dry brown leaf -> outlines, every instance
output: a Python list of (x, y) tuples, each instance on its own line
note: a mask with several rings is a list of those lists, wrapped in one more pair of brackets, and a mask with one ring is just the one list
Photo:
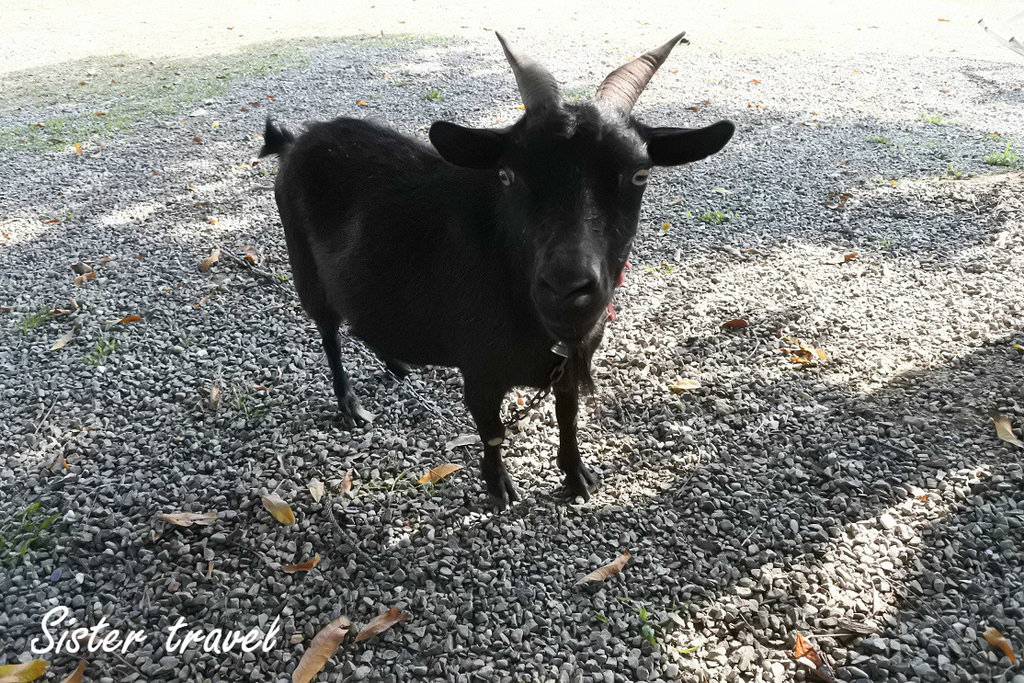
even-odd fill
[(452, 463), (446, 463), (432, 469), (427, 473), (420, 477), (418, 481), (419, 484), (433, 484), (438, 482), (457, 471), (463, 469), (463, 466)]
[(847, 262), (857, 258), (858, 254), (858, 252), (850, 252), (852, 253), (845, 254), (842, 261)]
[(57, 218), (53, 218), (55, 219), (50, 219), (42, 222), (44, 225), (51, 224), (56, 224), (61, 222), (61, 219)]
[(255, 247), (246, 245), (240, 250), (240, 256), (251, 263), (259, 265), (262, 261)]
[(0, 666), (0, 683), (28, 683), (36, 680), (45, 674), (50, 665), (44, 660), (33, 660), (29, 662), (21, 664), (13, 664)]
[(734, 319), (722, 323), (722, 327), (737, 329), (747, 328), (749, 325), (746, 320), (738, 319)]
[(80, 275), (76, 276), (73, 281), (76, 286), (82, 285), (88, 280), (97, 278), (97, 274), (91, 270), (90, 272)]
[(355, 639), (356, 643), (362, 642), (378, 635), (382, 633), (398, 623), (405, 622), (412, 619), (412, 615), (397, 608), (391, 608), (386, 612), (376, 617), (360, 630)]
[(85, 669), (87, 665), (87, 660), (81, 660), (74, 671), (61, 681), (61, 683), (82, 683)]
[(125, 324), (137, 322), (141, 320), (141, 316), (133, 314), (133, 315), (126, 316), (121, 319), (117, 321), (117, 324)]
[(295, 523), (296, 519), (292, 510), (288, 504), (279, 496), (273, 493), (261, 495), (261, 499), (264, 506), (277, 522), (283, 525), (291, 525)]
[(312, 559), (301, 563), (284, 566), (283, 571), (290, 573), (311, 571), (322, 559), (318, 552)]
[(995, 427), (997, 436), (1001, 439), (1018, 447), (1024, 447), (1024, 443), (1014, 435), (1009, 419), (996, 411), (990, 411), (988, 416), (993, 420)]
[(786, 339), (792, 346), (785, 347), (781, 349), (782, 353), (787, 354), (790, 361), (796, 363), (804, 365), (809, 365), (821, 361), (827, 361), (830, 357), (822, 350), (806, 344), (797, 339)]
[(159, 518), (166, 522), (177, 526), (188, 527), (195, 525), (200, 526), (206, 526), (212, 524), (220, 515), (214, 511), (213, 512), (195, 513), (190, 512), (176, 513), (167, 513), (159, 515)]
[(73, 146), (77, 155), (82, 155), (83, 151), (80, 145), (76, 142), (77, 143), (73, 143)]
[(117, 257), (109, 256), (109, 255), (101, 258), (98, 262), (100, 265), (104, 265), (112, 261), (116, 260)]
[(843, 209), (850, 198), (851, 199), (853, 195), (849, 193), (837, 193), (833, 192), (828, 194), (829, 199), (823, 203), (826, 207), (834, 209)]
[(319, 503), (325, 494), (325, 488), (323, 482), (315, 478), (306, 484), (311, 496), (315, 502)]
[(701, 384), (698, 380), (690, 379), (680, 379), (668, 387), (671, 392), (676, 393), (681, 393), (701, 388)]
[(351, 493), (353, 486), (353, 470), (348, 470), (345, 474), (341, 486), (341, 490), (342, 494), (347, 495)]
[(369, 106), (367, 102), (361, 99), (360, 99), (356, 101), (356, 104), (360, 106), (367, 107)]
[(61, 349), (71, 342), (75, 334), (75, 329), (73, 328), (64, 335), (59, 338), (51, 345), (50, 350), (53, 351)]
[(317, 633), (305, 651), (298, 665), (291, 676), (292, 683), (310, 683), (324, 667), (337, 650), (348, 634), (351, 625), (349, 619), (343, 616), (332, 621)]
[(586, 583), (603, 581), (616, 574), (620, 573), (631, 557), (629, 551), (625, 551), (613, 561), (579, 579), (575, 585), (580, 585)]
[(199, 265), (199, 272), (205, 272), (212, 268), (214, 263), (220, 260), (220, 249), (214, 249)]
[(998, 629), (993, 627), (987, 629), (982, 635), (988, 643), (994, 647), (1000, 649), (1012, 664), (1016, 664), (1016, 657), (1011, 644), (1001, 633)]
[(219, 409), (222, 398), (222, 393), (219, 384), (215, 382), (211, 385), (208, 399), (207, 400), (207, 405), (209, 409), (215, 411)]
[(827, 683), (837, 683), (834, 675), (817, 651), (801, 633), (797, 632), (793, 656), (796, 662), (808, 668), (807, 677)]

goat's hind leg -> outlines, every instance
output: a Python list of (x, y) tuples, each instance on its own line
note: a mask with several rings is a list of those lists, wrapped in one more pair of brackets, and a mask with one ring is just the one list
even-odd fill
[(322, 340), (323, 346), (331, 372), (333, 388), (340, 412), (347, 421), (357, 426), (372, 422), (375, 416), (363, 408), (352, 389), (350, 380), (341, 363), (341, 351), (338, 333), (338, 326), (341, 320), (317, 320), (317, 324)]

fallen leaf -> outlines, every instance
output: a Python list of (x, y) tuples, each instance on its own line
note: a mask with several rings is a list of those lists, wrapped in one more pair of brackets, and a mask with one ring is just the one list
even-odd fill
[(450, 451), (457, 447), (474, 445), (480, 442), (480, 437), (476, 434), (463, 434), (448, 441), (445, 445), (445, 451)]
[(264, 506), (276, 521), (283, 525), (290, 525), (294, 524), (296, 520), (293, 512), (289, 505), (276, 494), (270, 493), (261, 495), (261, 499)]
[(64, 335), (59, 338), (51, 345), (50, 350), (53, 351), (61, 349), (71, 342), (75, 334), (75, 329), (73, 328)]
[(829, 200), (822, 203), (827, 207), (834, 209), (842, 209), (848, 201), (854, 196), (849, 193), (837, 193), (833, 192), (828, 194)]
[(825, 352), (812, 346), (805, 344), (797, 339), (786, 339), (790, 345), (781, 349), (781, 352), (788, 355), (791, 362), (807, 365), (820, 361), (827, 361), (829, 358)]
[(836, 680), (831, 670), (825, 663), (820, 655), (803, 635), (797, 631), (793, 657), (800, 664), (808, 668), (808, 676), (820, 681), (827, 683), (836, 683)]
[(325, 488), (323, 482), (318, 479), (314, 479), (306, 484), (311, 496), (315, 502), (319, 503), (322, 498), (325, 494)]
[(188, 527), (195, 525), (200, 526), (208, 526), (218, 519), (219, 515), (216, 511), (211, 512), (197, 513), (188, 512), (178, 513), (167, 513), (159, 515), (159, 518), (164, 521), (177, 526)]
[(749, 325), (746, 320), (738, 319), (734, 319), (722, 323), (722, 327), (732, 328), (736, 329), (740, 329), (748, 327)]
[(427, 473), (420, 477), (418, 481), (419, 484), (431, 484), (436, 483), (447, 477), (457, 471), (462, 470), (464, 466), (451, 463), (446, 463), (432, 469)]
[(356, 104), (360, 106), (367, 107), (369, 106), (367, 102), (361, 99), (360, 99), (356, 101)]
[(579, 579), (575, 585), (580, 585), (586, 583), (603, 581), (616, 574), (620, 573), (631, 557), (629, 551), (624, 551), (613, 561)]
[(988, 416), (993, 420), (995, 427), (997, 436), (1001, 439), (1018, 447), (1024, 447), (1024, 443), (1014, 435), (1009, 419), (996, 411), (990, 411)]
[(122, 318), (122, 319), (118, 320), (116, 324), (125, 324), (137, 322), (141, 320), (141, 316), (135, 314), (129, 315)]
[(698, 380), (690, 379), (680, 379), (668, 387), (671, 392), (676, 393), (682, 393), (686, 391), (694, 390), (698, 389), (702, 386)]
[(206, 220), (209, 224), (214, 225), (218, 223), (218, 219), (217, 218), (212, 216), (207, 216)]
[(202, 138), (198, 136), (196, 136), (191, 140), (196, 143), (200, 143), (202, 142)]
[(305, 651), (291, 678), (292, 683), (310, 683), (324, 667), (337, 650), (348, 634), (351, 625), (349, 619), (343, 616), (332, 621), (317, 633)]
[(215, 411), (219, 409), (222, 398), (222, 393), (218, 383), (214, 382), (210, 388), (209, 395), (207, 401), (207, 405), (209, 409)]
[(1011, 644), (996, 628), (992, 627), (987, 629), (982, 635), (988, 643), (1002, 651), (1012, 664), (1016, 664), (1016, 657)]
[(341, 486), (341, 491), (343, 495), (347, 495), (351, 493), (353, 485), (353, 474), (352, 470), (348, 470), (345, 474)]
[(240, 253), (241, 257), (254, 264), (260, 264), (261, 260), (257, 251), (253, 246), (244, 246)]
[(356, 643), (362, 642), (378, 635), (399, 623), (412, 620), (412, 615), (397, 608), (391, 608), (386, 612), (376, 617), (360, 630), (355, 639)]
[(941, 22), (949, 22), (952, 20), (942, 18), (938, 18), (938, 21)]
[(843, 261), (846, 262), (850, 261), (858, 257), (858, 252), (850, 252), (852, 253), (845, 254), (843, 257)]
[(670, 222), (664, 222), (661, 226), (661, 232), (666, 234), (669, 230), (671, 226)]
[(748, 82), (755, 84), (760, 84), (761, 82), (760, 80), (756, 79), (752, 79)]
[(82, 155), (83, 151), (80, 145), (77, 142), (72, 144), (75, 150), (77, 155)]
[(101, 258), (98, 262), (100, 265), (104, 265), (112, 261), (116, 260), (117, 257), (109, 256), (109, 255)]
[(213, 265), (218, 262), (222, 251), (218, 248), (214, 248), (211, 252), (209, 256), (202, 260), (199, 267), (200, 272), (208, 272)]
[(76, 286), (84, 284), (86, 281), (97, 278), (97, 274), (94, 272), (88, 272), (88, 273), (75, 277), (73, 282)]
[(82, 683), (85, 669), (87, 665), (87, 660), (81, 660), (75, 670), (61, 681), (61, 683)]
[(44, 675), (49, 668), (49, 664), (43, 660), (34, 660), (21, 664), (13, 664), (0, 666), (0, 683), (28, 683), (37, 679)]
[(301, 563), (284, 566), (282, 570), (289, 573), (304, 572), (312, 570), (322, 559), (318, 552), (312, 559)]

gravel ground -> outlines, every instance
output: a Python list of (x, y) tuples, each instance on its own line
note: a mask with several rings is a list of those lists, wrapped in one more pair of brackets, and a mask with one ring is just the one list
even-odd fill
[[(738, 131), (723, 153), (693, 166), (652, 174), (630, 272), (596, 364), (597, 392), (583, 409), (580, 444), (605, 484), (585, 506), (556, 503), (554, 404), (543, 406), (508, 443), (507, 464), (525, 499), (503, 515), (486, 511), (473, 447), (445, 445), (472, 430), (457, 372), (424, 368), (397, 385), (355, 340), (346, 342), (344, 356), (364, 405), (379, 416), (369, 428), (347, 430), (338, 423), (318, 337), (295, 297), (271, 188), (276, 163), (254, 160), (267, 112), (290, 124), (342, 115), (377, 118), (421, 138), (435, 118), (480, 126), (510, 122), (520, 114), (514, 81), (492, 36), (455, 30), (446, 38), (388, 36), (278, 45), (269, 57), (73, 61), (50, 69), (5, 72), (11, 95), (0, 108), (0, 307), (0, 521), (0, 664), (27, 660), (44, 611), (65, 604), (79, 620), (154, 634), (124, 654), (90, 654), (87, 681), (284, 681), (318, 629), (343, 613), (359, 626), (393, 606), (413, 617), (369, 643), (343, 645), (322, 680), (583, 680), (790, 681), (806, 675), (790, 656), (796, 631), (810, 638), (842, 681), (1024, 681), (1024, 673), (980, 636), (997, 627), (1024, 655), (1024, 470), (1020, 450), (996, 438), (988, 412), (995, 409), (1024, 426), (1024, 177), (982, 158), (998, 152), (1024, 153), (1024, 62), (978, 35), (965, 19), (920, 5), (921, 33), (950, 28), (946, 49), (933, 39), (920, 51), (857, 42), (871, 26), (849, 26), (841, 39), (759, 50), (757, 41), (680, 47), (643, 95), (635, 113), (654, 125), (702, 125), (729, 117)], [(643, 43), (507, 33), (553, 69), (569, 95), (588, 95), (610, 68), (672, 34), (647, 26)], [(283, 632), (270, 653), (167, 655), (159, 634), (181, 616), (194, 628), (266, 628), (279, 614)], [(622, 574), (587, 588), (572, 584), (626, 549), (634, 556)], [(274, 490), (296, 511), (294, 527), (274, 523), (259, 500)], [(176, 528), (159, 513), (219, 511), (211, 527)], [(828, 360), (803, 366), (781, 351), (796, 339), (826, 352)], [(468, 466), (436, 486), (418, 487), (417, 476), (446, 461)], [(78, 657), (54, 656), (49, 681), (68, 674)], [(318, 553), (324, 561), (304, 575), (281, 570)], [(739, 19), (729, 16), (694, 27), (707, 36)], [(78, 262), (90, 262), (98, 277), (73, 284)], [(207, 273), (197, 267), (218, 246), (225, 254)], [(236, 256), (248, 247), (263, 261), (255, 271)], [(315, 478), (327, 484), (319, 503), (306, 488)], [(702, 387), (675, 394), (670, 385), (696, 379)], [(73, 329), (71, 343), (53, 352), (50, 345)], [(340, 491), (347, 471), (354, 472), (351, 494)]]

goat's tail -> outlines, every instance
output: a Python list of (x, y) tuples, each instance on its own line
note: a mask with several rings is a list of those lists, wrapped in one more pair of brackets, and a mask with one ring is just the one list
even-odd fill
[(295, 139), (294, 135), (284, 127), (280, 125), (271, 116), (267, 116), (264, 135), (264, 144), (259, 153), (259, 158), (272, 154), (283, 155), (290, 147)]

